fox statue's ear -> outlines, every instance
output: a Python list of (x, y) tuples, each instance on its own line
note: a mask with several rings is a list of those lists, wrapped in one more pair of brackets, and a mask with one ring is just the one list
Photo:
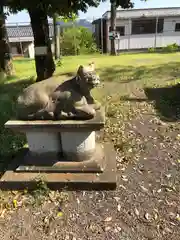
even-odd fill
[(94, 62), (90, 62), (89, 65), (89, 67), (93, 70), (95, 70), (95, 63)]
[(77, 75), (81, 75), (83, 72), (84, 68), (81, 64), (78, 68), (77, 73)]

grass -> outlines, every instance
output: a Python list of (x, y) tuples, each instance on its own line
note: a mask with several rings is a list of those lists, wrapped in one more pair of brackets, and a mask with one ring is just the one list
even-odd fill
[[(143, 54), (126, 54), (115, 57), (112, 56), (100, 55), (65, 57), (63, 58), (61, 67), (57, 67), (55, 74), (56, 77), (61, 77), (62, 79), (66, 79), (70, 76), (75, 74), (78, 65), (82, 64), (86, 64), (91, 61), (95, 61), (97, 72), (100, 74), (103, 87), (94, 90), (94, 94), (97, 99), (104, 103), (118, 102), (122, 99), (126, 99), (127, 98), (132, 100), (139, 92), (143, 91), (144, 88), (161, 87), (169, 85), (173, 85), (179, 81), (180, 75), (179, 65), (180, 65), (180, 53), (164, 54)], [(8, 80), (0, 85), (0, 146), (1, 144), (0, 155), (1, 163), (3, 168), (6, 158), (13, 154), (26, 143), (24, 136), (15, 134), (4, 128), (4, 123), (9, 119), (15, 115), (15, 101), (18, 95), (22, 90), (22, 89), (35, 81), (35, 68), (33, 60), (25, 59), (15, 59), (14, 63), (16, 74), (14, 78)], [(129, 107), (124, 105), (122, 106), (124, 111), (129, 111)], [(111, 115), (113, 114), (113, 110), (109, 109), (107, 114)], [(161, 103), (157, 103), (157, 108), (164, 104), (161, 100)], [(152, 99), (152, 94), (148, 93), (151, 101), (156, 99)], [(170, 100), (164, 99), (166, 103)], [(109, 99), (107, 102), (107, 95)]]

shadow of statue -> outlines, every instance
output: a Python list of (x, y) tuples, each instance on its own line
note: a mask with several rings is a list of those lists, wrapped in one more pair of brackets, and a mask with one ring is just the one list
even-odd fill
[(153, 101), (153, 105), (159, 114), (163, 121), (179, 121), (180, 119), (180, 84), (175, 84), (177, 85), (164, 87), (156, 88), (145, 88), (144, 91), (149, 101)]
[(144, 88), (144, 92), (146, 97), (141, 98), (135, 97), (129, 97), (123, 96), (119, 99), (122, 101), (139, 102), (147, 102), (153, 105), (153, 106), (156, 110), (161, 120), (169, 122), (176, 122), (180, 120), (180, 84), (177, 84), (173, 86), (168, 86), (156, 88), (152, 88), (148, 87), (149, 88)]
[(35, 81), (34, 80), (31, 76), (30, 78), (19, 80), (21, 81), (14, 81), (14, 79), (11, 80), (0, 84), (0, 100), (1, 98), (0, 105), (0, 147), (1, 145), (0, 152), (0, 174), (2, 173), (15, 154), (18, 150), (20, 148), (26, 144), (26, 139), (24, 135), (25, 134), (15, 134), (9, 129), (5, 129), (4, 126), (5, 122), (15, 116), (15, 101), (20, 92), (26, 87), (33, 83)]

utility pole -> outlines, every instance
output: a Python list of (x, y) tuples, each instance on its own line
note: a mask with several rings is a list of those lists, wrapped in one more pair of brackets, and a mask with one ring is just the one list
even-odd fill
[(156, 21), (155, 34), (154, 46), (155, 50), (157, 46), (157, 38), (158, 24), (158, 17), (156, 17)]
[(103, 39), (104, 41), (104, 37), (103, 24), (103, 18), (101, 18), (101, 51), (103, 55), (104, 51), (104, 42)]
[(116, 1), (114, 0), (109, 1), (111, 2), (111, 30), (112, 34), (111, 43), (111, 55), (115, 55), (116, 56), (117, 54), (115, 42), (115, 38), (116, 26)]
[(54, 38), (54, 48), (55, 58), (56, 60), (60, 59), (60, 41), (59, 36), (60, 38), (59, 28), (59, 24), (58, 26), (57, 22), (56, 18), (57, 20), (56, 15), (55, 13), (53, 16), (53, 22)]

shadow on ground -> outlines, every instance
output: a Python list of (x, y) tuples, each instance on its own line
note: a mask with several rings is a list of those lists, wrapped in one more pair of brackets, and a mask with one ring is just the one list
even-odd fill
[(14, 58), (13, 61), (18, 63), (22, 63), (23, 64), (25, 62), (31, 62), (35, 60), (28, 58), (21, 57), (23, 58), (19, 57), (21, 58)]
[(155, 108), (158, 112), (160, 116), (163, 120), (170, 121), (179, 121), (180, 119), (180, 84), (177, 84), (177, 85), (165, 87), (157, 88), (145, 88), (144, 91), (148, 99), (148, 100), (153, 101), (153, 104)]
[(7, 167), (8, 162), (17, 151), (19, 148), (23, 146), (26, 142), (24, 135), (20, 134), (14, 134), (11, 130), (7, 129), (4, 128), (4, 123), (15, 116), (15, 102), (20, 92), (34, 81), (33, 78), (29, 78), (21, 81), (12, 81), (8, 83), (4, 83), (0, 85), (0, 100), (1, 98), (0, 105), (0, 147), (1, 145), (0, 152), (0, 172), (2, 172), (5, 167), (6, 165)]
[(102, 69), (100, 69), (101, 73), (101, 77), (102, 81), (114, 81), (122, 83), (127, 83), (138, 80), (150, 78), (153, 79), (157, 79), (157, 82), (162, 79), (171, 80), (169, 79), (174, 79), (180, 77), (180, 62), (171, 62), (157, 65), (152, 62), (152, 65), (140, 66), (135, 67), (131, 65), (128, 66), (116, 65), (112, 67), (106, 67)]
[(152, 103), (158, 114), (163, 121), (173, 122), (180, 121), (180, 84), (176, 84), (178, 85), (164, 87), (156, 88), (144, 88), (144, 92), (147, 98), (137, 98), (121, 97), (121, 101), (141, 102), (147, 102)]
[(31, 84), (34, 83), (34, 77), (26, 78), (27, 79), (22, 79), (18, 81), (15, 80), (15, 78), (18, 79), (15, 77), (11, 77), (13, 78), (8, 78), (8, 83), (4, 82), (5, 83), (0, 84), (0, 95), (2, 94), (9, 93), (9, 97), (18, 95), (22, 90)]
[(71, 78), (75, 76), (75, 73), (73, 72), (67, 72), (63, 73), (55, 73), (54, 76), (59, 76), (67, 78), (67, 77)]

